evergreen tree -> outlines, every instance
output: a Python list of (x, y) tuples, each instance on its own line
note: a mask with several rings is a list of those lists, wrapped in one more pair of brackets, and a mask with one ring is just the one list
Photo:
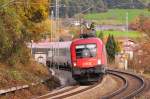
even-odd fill
[(109, 62), (113, 62), (115, 58), (116, 52), (116, 42), (113, 36), (114, 35), (109, 35), (108, 40), (107, 38), (106, 49), (108, 56), (108, 58)]

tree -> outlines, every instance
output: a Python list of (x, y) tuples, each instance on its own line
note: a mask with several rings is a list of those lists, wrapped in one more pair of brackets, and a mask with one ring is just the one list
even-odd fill
[(150, 71), (150, 64), (149, 66), (150, 62), (149, 59), (150, 61), (150, 42), (149, 41), (144, 43), (139, 44), (139, 48), (133, 52), (135, 53), (133, 59), (134, 60), (129, 61), (130, 63), (129, 64), (130, 68), (134, 69), (138, 71), (144, 71), (145, 73), (149, 73)]
[(23, 35), (22, 34), (20, 30), (21, 22), (19, 19), (20, 18), (19, 15), (18, 16), (16, 12), (15, 14), (15, 10), (16, 9), (7, 7), (5, 8), (0, 10), (0, 28), (1, 26), (0, 31), (0, 46), (1, 44), (0, 53), (0, 59), (2, 62), (6, 62), (12, 64), (16, 63), (18, 61), (17, 58), (19, 58), (18, 53), (20, 52), (22, 43), (23, 43), (22, 39), (21, 39)]
[(150, 37), (150, 17), (144, 16), (145, 15), (140, 15), (137, 19), (130, 23), (129, 28), (135, 30), (142, 32), (146, 34), (148, 34), (146, 35)]
[(150, 10), (150, 3), (149, 2), (147, 7), (149, 12)]
[(115, 58), (116, 52), (116, 43), (114, 38), (113, 35), (109, 35), (106, 43), (106, 49), (108, 56), (108, 58), (109, 62), (113, 62)]
[[(70, 17), (74, 17), (75, 14), (82, 13), (80, 12), (85, 13), (100, 12), (105, 11), (107, 10), (107, 6), (104, 4), (103, 0), (60, 0), (60, 3), (65, 5), (63, 6), (61, 6), (60, 9), (60, 17), (66, 17), (66, 16)], [(51, 2), (55, 4), (55, 0), (51, 0), (53, 1)], [(84, 10), (88, 9), (89, 7), (91, 7), (91, 8), (90, 9), (86, 11)], [(55, 10), (55, 7), (52, 9)], [(82, 12), (83, 11), (85, 11), (86, 12)], [(92, 6), (94, 7), (92, 7), (91, 6)]]
[[(8, 4), (8, 5), (2, 8), (0, 8), (0, 47), (1, 45), (0, 52), (0, 61), (4, 63), (8, 63), (10, 65), (14, 65), (18, 63), (25, 64), (28, 62), (29, 62), (30, 57), (30, 53), (28, 49), (27, 50), (26, 42), (30, 42), (31, 39), (33, 39), (37, 38), (41, 36), (40, 34), (43, 33), (44, 29), (43, 27), (38, 28), (38, 25), (41, 26), (42, 20), (43, 22), (46, 18), (48, 14), (45, 14), (49, 12), (46, 12), (46, 4), (48, 4), (48, 1), (46, 0), (41, 0), (35, 1), (37, 0), (28, 1), (30, 2), (27, 7), (22, 0), (18, 0), (18, 2), (23, 2), (20, 4), (16, 4), (16, 2), (8, 3), (11, 0), (2, 0), (4, 1), (0, 1), (0, 4)], [(36, 3), (39, 5), (34, 5), (32, 4)], [(38, 12), (38, 14), (36, 15), (36, 12)], [(36, 16), (39, 16), (37, 17), (33, 17)], [(37, 28), (35, 28), (36, 26)], [(31, 20), (32, 19), (34, 20)]]

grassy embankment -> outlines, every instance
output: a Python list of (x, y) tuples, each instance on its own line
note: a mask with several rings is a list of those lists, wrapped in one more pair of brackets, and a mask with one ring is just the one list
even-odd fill
[(150, 1), (148, 0), (139, 0), (142, 2), (145, 4), (146, 4), (150, 3)]
[[(110, 35), (114, 35), (116, 37), (123, 37), (136, 38), (140, 37), (141, 34), (139, 32), (135, 31), (130, 31), (126, 32), (128, 31), (124, 31), (110, 30), (106, 30), (108, 31), (103, 31), (104, 35), (104, 36), (108, 36), (110, 33)], [(101, 31), (97, 31), (97, 36), (100, 32)]]
[(5, 99), (28, 99), (34, 96), (36, 96), (41, 95), (46, 93), (50, 90), (55, 88), (59, 86), (59, 81), (54, 77), (51, 74), (45, 66), (38, 64), (35, 62), (33, 61), (25, 65), (18, 64), (14, 66), (9, 66), (5, 64), (1, 64), (0, 62), (0, 90), (3, 89), (5, 89), (17, 86), (27, 85), (31, 85), (31, 83), (37, 83), (43, 80), (50, 78), (50, 80), (45, 84), (40, 84), (36, 86), (30, 86), (32, 87), (28, 89), (30, 90), (23, 90), (13, 93), (2, 96), (0, 98)]
[[(97, 23), (95, 24), (105, 24), (109, 25), (107, 24), (111, 25), (126, 24), (126, 16), (128, 11), (128, 19), (129, 23), (136, 19), (139, 15), (141, 15), (150, 16), (150, 12), (146, 9), (111, 9), (109, 10), (107, 11), (109, 12), (99, 13), (94, 13), (85, 15), (85, 19), (94, 21), (95, 22)], [(141, 36), (141, 34), (140, 33), (135, 31), (131, 31), (127, 32), (128, 31), (112, 30), (106, 30), (108, 31), (103, 31), (104, 35), (105, 36), (109, 36), (107, 35), (112, 34), (116, 37), (127, 37), (136, 38)], [(97, 31), (98, 34), (101, 31)]]
[(116, 24), (114, 25), (119, 24), (124, 24), (126, 23), (126, 19), (127, 13), (128, 11), (128, 21), (130, 22), (136, 18), (137, 16), (141, 15), (150, 16), (150, 12), (146, 9), (112, 9), (108, 10), (108, 12), (100, 13), (93, 13), (85, 15), (85, 16), (84, 18), (88, 20), (91, 20), (97, 23), (98, 24)]

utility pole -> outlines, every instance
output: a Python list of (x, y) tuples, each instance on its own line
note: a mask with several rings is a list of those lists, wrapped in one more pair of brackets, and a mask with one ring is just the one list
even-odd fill
[[(53, 42), (53, 37), (54, 39), (53, 33), (54, 35), (54, 30), (53, 26), (54, 22), (53, 23), (54, 16), (53, 9), (51, 12), (51, 42)], [(53, 53), (54, 49), (52, 44), (52, 52), (51, 50), (52, 54), (52, 64), (53, 62)]]
[(53, 26), (54, 22), (53, 24), (54, 14), (52, 9), (51, 14), (51, 42), (53, 42), (53, 35), (54, 29), (53, 31)]
[(56, 25), (57, 29), (56, 27), (56, 33), (57, 35), (57, 30), (59, 30), (59, 0), (56, 0), (56, 7), (55, 12), (56, 10), (55, 15)]
[(131, 0), (131, 8), (134, 8), (134, 2), (135, 1)]
[(126, 12), (126, 30), (128, 33), (128, 23), (129, 25), (128, 18), (128, 12)]
[[(56, 7), (55, 18), (56, 20), (55, 19), (56, 23), (56, 34), (59, 34), (59, 0), (56, 0)], [(56, 49), (57, 56), (59, 56), (59, 42), (57, 46), (58, 46), (58, 49)], [(59, 41), (59, 36), (56, 38), (58, 39), (57, 42)], [(57, 64), (58, 66), (58, 71), (59, 69), (59, 64)]]
[[(124, 53), (124, 67), (126, 71), (128, 68), (128, 60), (127, 59), (129, 58), (126, 57), (127, 55), (128, 54)], [(126, 12), (126, 31), (128, 32), (129, 31), (128, 26), (129, 22), (128, 21), (128, 12)], [(128, 40), (128, 35), (127, 38)]]

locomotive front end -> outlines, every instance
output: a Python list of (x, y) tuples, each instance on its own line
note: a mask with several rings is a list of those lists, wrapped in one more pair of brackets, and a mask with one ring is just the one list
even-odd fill
[(72, 75), (76, 80), (81, 82), (82, 81), (96, 81), (101, 77), (102, 77), (103, 73), (104, 75), (105, 73), (106, 57), (103, 50), (104, 50), (104, 46), (101, 40), (100, 40), (96, 38), (91, 38), (87, 39), (84, 39), (78, 40), (72, 43), (71, 46), (71, 53), (72, 69)]

